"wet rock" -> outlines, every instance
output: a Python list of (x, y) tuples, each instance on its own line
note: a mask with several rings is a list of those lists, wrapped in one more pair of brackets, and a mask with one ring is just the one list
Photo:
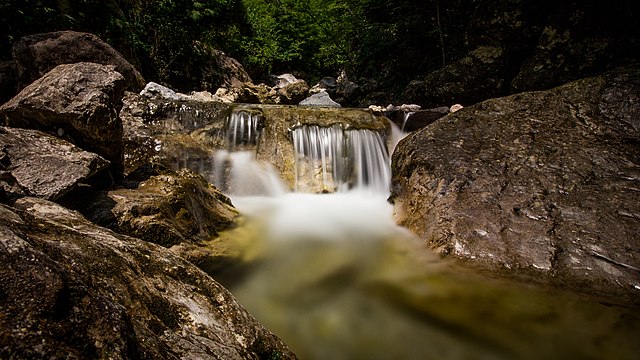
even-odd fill
[(220, 102), (207, 102), (187, 100), (150, 99), (146, 97), (131, 93), (126, 93), (123, 102), (123, 107), (120, 113), (123, 123), (124, 132), (123, 139), (125, 149), (124, 161), (125, 175), (150, 162), (158, 163), (174, 169), (186, 167), (205, 175), (209, 172), (213, 171), (212, 152), (215, 148), (224, 148), (224, 134), (225, 118), (231, 105)]
[(340, 104), (332, 100), (328, 93), (326, 91), (322, 91), (312, 95), (305, 99), (300, 102), (299, 105), (304, 106), (332, 107), (341, 107)]
[(70, 143), (66, 141), (46, 134), (36, 130), (19, 129), (0, 127), (0, 187), (6, 195), (13, 197), (27, 195), (35, 196), (50, 200), (57, 200), (83, 182), (107, 167), (110, 163), (98, 155), (84, 151)]
[(44, 75), (58, 65), (85, 62), (89, 62), (114, 66), (116, 71), (124, 77), (124, 85), (127, 90), (134, 91), (139, 91), (145, 86), (145, 82), (141, 74), (114, 49), (109, 45), (93, 34), (73, 31), (60, 31), (30, 35), (24, 37), (14, 44), (12, 51), (17, 70), (20, 90)]
[(0, 203), (0, 288), (3, 299), (0, 309), (0, 358), (100, 358), (125, 359), (210, 358), (233, 359), (296, 358), (283, 343), (248, 314), (227, 290), (193, 265), (161, 247), (107, 230), (91, 223), (77, 213), (50, 202), (33, 198), (21, 198), (12, 209)]
[(118, 115), (121, 105), (124, 83), (122, 76), (113, 67), (91, 63), (62, 64), (49, 72), (44, 76), (25, 88), (11, 100), (0, 107), (0, 116), (7, 126), (36, 129), (59, 136), (88, 151), (95, 152), (111, 162), (112, 175), (117, 179), (122, 176), (123, 163), (122, 122)]
[(640, 242), (640, 160), (638, 149), (640, 141), (640, 100), (640, 72), (638, 66), (629, 66), (599, 77), (580, 80), (549, 91), (525, 93), (486, 101), (460, 110), (405, 138), (397, 147), (393, 159), (393, 196), (397, 222), (407, 227), (423, 238), (430, 247), (446, 254), (478, 263), (522, 277), (531, 275), (536, 279), (607, 296), (637, 297), (640, 292)]
[(177, 173), (169, 170), (148, 173), (149, 178), (139, 181), (134, 188), (112, 190), (99, 193), (86, 199), (86, 204), (80, 205), (88, 219), (100, 225), (108, 227), (115, 231), (167, 247), (179, 244), (199, 244), (217, 237), (219, 231), (231, 225), (238, 214), (231, 204), (230, 200), (207, 182), (203, 177), (184, 168)]

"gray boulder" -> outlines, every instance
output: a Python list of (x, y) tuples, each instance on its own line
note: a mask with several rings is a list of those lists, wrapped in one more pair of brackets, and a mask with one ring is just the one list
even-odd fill
[(340, 104), (332, 100), (328, 93), (326, 91), (322, 91), (312, 95), (305, 99), (300, 102), (299, 105), (304, 106), (332, 107), (341, 107)]
[(405, 138), (397, 147), (393, 157), (393, 196), (397, 222), (407, 227), (423, 238), (430, 247), (442, 253), (525, 278), (548, 282), (582, 291), (637, 299), (640, 292), (640, 162), (638, 147), (640, 140), (640, 67), (631, 65), (599, 77), (577, 81), (548, 91), (525, 93), (486, 101), (458, 111)]
[(98, 155), (84, 151), (66, 141), (35, 130), (16, 129), (0, 127), (0, 187), (6, 195), (11, 197), (29, 195), (51, 200), (56, 200), (66, 194), (78, 185), (100, 171), (108, 167), (109, 162)]
[(192, 264), (162, 247), (116, 233), (92, 224), (79, 214), (47, 201), (34, 198), (21, 198), (12, 208), (0, 204), (0, 286), (3, 300), (0, 311), (0, 358), (61, 358), (158, 359), (182, 358), (243, 359), (294, 359), (295, 355), (274, 335), (267, 330), (239, 305), (227, 290)]
[(143, 96), (154, 99), (177, 100), (185, 100), (189, 98), (189, 97), (183, 94), (176, 93), (175, 91), (169, 88), (154, 82), (149, 82), (140, 93), (141, 96)]
[(124, 79), (113, 67), (91, 63), (61, 64), (24, 89), (12, 99), (0, 107), (0, 119), (6, 126), (36, 129), (62, 137), (85, 150), (97, 153), (110, 161), (113, 176), (119, 179), (123, 170), (122, 122), (118, 115), (124, 90)]
[(145, 82), (141, 74), (112, 47), (93, 34), (73, 31), (60, 31), (56, 32), (43, 33), (26, 36), (14, 44), (12, 51), (17, 70), (20, 90), (42, 76), (57, 66), (63, 64), (68, 64), (82, 62), (89, 62), (115, 66), (116, 71), (124, 77), (125, 89), (132, 91), (139, 91), (145, 86)]

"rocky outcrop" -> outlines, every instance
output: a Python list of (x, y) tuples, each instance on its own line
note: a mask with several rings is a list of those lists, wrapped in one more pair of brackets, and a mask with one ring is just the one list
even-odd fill
[(296, 358), (283, 343), (248, 314), (223, 287), (193, 265), (161, 247), (107, 230), (89, 222), (79, 214), (47, 201), (33, 198), (22, 198), (11, 208), (0, 203), (0, 290), (3, 300), (0, 306), (0, 358), (83, 358), (140, 359), (195, 358), (239, 359)]
[(480, 46), (458, 61), (444, 67), (427, 75), (424, 79), (412, 81), (407, 87), (403, 95), (403, 100), (429, 107), (460, 102), (467, 103), (475, 103), (479, 101), (506, 93), (509, 86), (505, 72), (505, 65), (507, 60), (507, 52), (505, 48), (494, 46)]
[[(442, 66), (411, 82), (405, 89), (402, 101), (411, 101), (427, 108), (456, 103), (468, 105), (494, 97), (507, 95), (519, 92), (548, 89), (575, 80), (589, 76), (595, 76), (615, 67), (637, 61), (640, 50), (640, 33), (636, 19), (640, 8), (637, 2), (624, 1), (606, 2), (592, 0), (557, 2), (542, 0), (534, 3), (527, 1), (496, 0), (489, 3), (479, 3), (472, 1), (462, 1), (441, 5), (442, 15), (457, 14), (444, 25), (444, 36), (441, 40)], [(468, 10), (458, 12), (456, 8)]]
[(123, 78), (113, 67), (91, 63), (62, 64), (49, 72), (44, 76), (25, 88), (11, 100), (0, 107), (0, 118), (6, 126), (35, 129), (56, 135), (67, 140), (85, 150), (95, 152), (111, 162), (112, 175), (117, 179), (122, 175), (123, 167), (122, 123), (118, 115), (121, 106), (124, 84)]
[(14, 44), (12, 51), (17, 70), (20, 90), (44, 75), (58, 65), (85, 62), (89, 62), (107, 65), (113, 65), (116, 71), (124, 77), (124, 85), (127, 90), (134, 91), (139, 91), (144, 87), (145, 82), (141, 74), (114, 49), (94, 34), (71, 31), (53, 32), (30, 35), (22, 38)]
[[(136, 183), (133, 189), (124, 188), (101, 192), (84, 198), (85, 204), (80, 205), (83, 213), (93, 222), (110, 228), (114, 231), (167, 247), (179, 244), (199, 244), (217, 237), (219, 231), (231, 225), (238, 214), (231, 204), (230, 200), (207, 182), (202, 176), (185, 169), (176, 173), (168, 170), (162, 171), (151, 169), (143, 178), (153, 175)], [(140, 172), (131, 175), (134, 180)]]
[(5, 180), (0, 180), (0, 184), (8, 196), (18, 196), (29, 195), (51, 200), (57, 200), (81, 183), (108, 166), (109, 162), (98, 155), (81, 150), (72, 144), (60, 139), (35, 130), (16, 129), (0, 127), (0, 171), (8, 173)]
[(549, 91), (525, 93), (486, 101), (456, 112), (405, 138), (397, 147), (393, 157), (393, 196), (397, 222), (407, 227), (423, 238), (430, 247), (448, 255), (480, 263), (515, 274), (534, 274), (535, 278), (588, 292), (633, 298), (640, 294), (640, 191), (640, 160), (638, 149), (640, 141), (640, 67), (631, 65), (599, 77), (577, 81)]
[(199, 81), (197, 88), (212, 91), (220, 87), (225, 87), (230, 88), (237, 87), (245, 83), (251, 83), (252, 79), (241, 64), (235, 59), (229, 56), (222, 51), (213, 48), (204, 44), (198, 43), (196, 46), (196, 53), (200, 55), (203, 62), (201, 66), (202, 77)]
[(230, 105), (221, 102), (209, 101), (181, 100), (177, 101), (164, 98), (151, 98), (131, 93), (126, 93), (120, 115), (123, 122), (124, 134), (123, 139), (125, 151), (124, 162), (125, 174), (129, 174), (138, 168), (150, 162), (162, 164), (170, 168), (186, 167), (205, 175), (213, 169), (212, 158), (212, 151), (217, 148), (224, 148), (224, 136), (225, 116), (229, 111)]
[[(530, 56), (522, 63), (518, 73), (511, 82), (512, 92), (546, 89), (582, 77), (596, 75), (614, 65), (622, 64), (638, 59), (637, 55), (640, 51), (640, 39), (635, 21), (637, 14), (633, 14), (631, 5), (621, 5), (621, 3), (579, 2), (585, 10), (570, 12), (566, 9), (552, 14), (540, 33), (537, 43)], [(578, 9), (578, 3), (570, 4)]]

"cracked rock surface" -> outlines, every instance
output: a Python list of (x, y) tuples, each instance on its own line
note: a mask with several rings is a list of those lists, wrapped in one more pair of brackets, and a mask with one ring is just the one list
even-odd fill
[(194, 265), (160, 246), (116, 233), (91, 223), (78, 213), (43, 199), (22, 197), (11, 207), (0, 203), (0, 295), (0, 359), (295, 359), (295, 355), (274, 335), (257, 322), (245, 309), (240, 306), (229, 292)]
[(428, 246), (440, 252), (520, 276), (525, 276), (590, 293), (637, 299), (640, 289), (640, 66), (627, 66), (597, 77), (576, 81), (548, 91), (532, 92), (489, 100), (442, 118), (426, 128), (407, 137), (399, 144), (393, 157), (392, 201), (395, 205), (396, 221), (422, 237)]

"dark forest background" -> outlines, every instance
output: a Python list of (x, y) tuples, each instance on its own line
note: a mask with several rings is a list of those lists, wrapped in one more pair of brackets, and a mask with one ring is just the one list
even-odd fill
[(371, 84), (372, 89), (400, 95), (410, 81), (430, 73), (456, 61), (479, 45), (506, 44), (515, 68), (532, 52), (550, 18), (557, 17), (556, 22), (575, 22), (577, 16), (583, 24), (579, 31), (604, 33), (615, 32), (616, 39), (638, 31), (637, 8), (634, 1), (603, 1), (432, 0), (82, 0), (4, 0), (0, 5), (0, 59), (11, 59), (11, 45), (23, 35), (60, 30), (74, 30), (94, 33), (113, 46), (141, 71), (146, 80), (163, 83), (182, 91), (200, 90), (201, 84), (189, 80), (187, 73), (197, 73), (198, 64), (210, 53), (204, 50), (208, 47), (219, 49), (240, 61), (256, 83), (268, 78), (269, 74), (292, 73), (312, 84), (324, 76), (337, 76), (343, 69), (350, 79)]

